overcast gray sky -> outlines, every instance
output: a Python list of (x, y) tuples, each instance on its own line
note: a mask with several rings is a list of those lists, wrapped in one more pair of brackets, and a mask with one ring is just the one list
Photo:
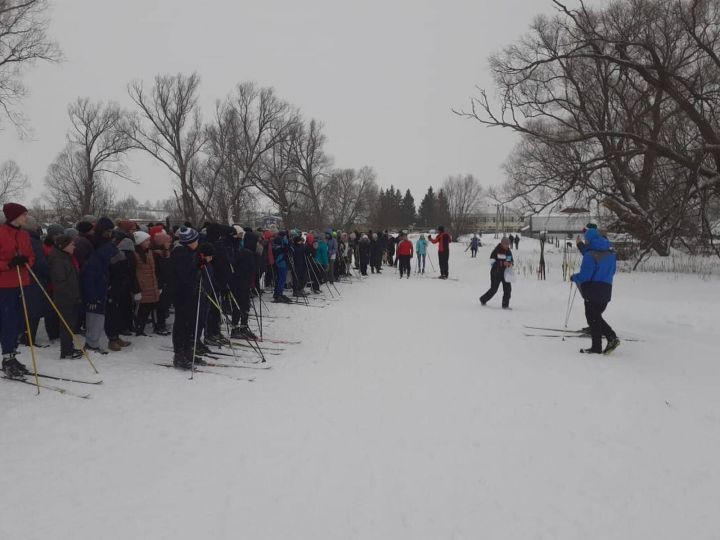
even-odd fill
[[(502, 181), (501, 166), (515, 139), (513, 135), (456, 117), (449, 109), (466, 105), (475, 85), (492, 88), (487, 57), (522, 36), (536, 13), (552, 11), (550, 0), (350, 0), (265, 0), (261, 2), (218, 0), (123, 0), (52, 0), (52, 36), (58, 40), (67, 59), (59, 65), (38, 65), (26, 78), (31, 94), (22, 107), (32, 131), (30, 139), (20, 141), (16, 131), (5, 122), (0, 136), (1, 160), (15, 158), (34, 184), (27, 200), (41, 193), (46, 169), (63, 146), (68, 123), (66, 105), (80, 96), (116, 101), (130, 107), (125, 86), (136, 77), (148, 81), (157, 73), (200, 72), (203, 110), (208, 117), (216, 100), (228, 94), (236, 83), (247, 80), (274, 87), (280, 96), (300, 107), (307, 119), (313, 117), (325, 123), (329, 151), (338, 167), (374, 166), (380, 185), (410, 188), (418, 199), (429, 185), (439, 185), (448, 174), (473, 173), (486, 186)], [(168, 198), (172, 175), (148, 158), (136, 154), (130, 162), (133, 175), (142, 183), (135, 186), (119, 179), (114, 182), (120, 196), (132, 193), (139, 200)]]

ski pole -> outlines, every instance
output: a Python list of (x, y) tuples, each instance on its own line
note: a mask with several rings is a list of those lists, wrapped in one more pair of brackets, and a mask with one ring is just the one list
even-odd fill
[(35, 351), (30, 324), (28, 311), (25, 294), (20, 271), (20, 267), (18, 264), (16, 267), (19, 285), (21, 293), (21, 297), (27, 334), (28, 343), (31, 351), (32, 365), (37, 388), (37, 395), (40, 395), (40, 386)]
[(220, 317), (224, 319), (225, 324), (228, 335), (228, 340), (234, 360), (238, 361), (237, 360), (237, 356), (230, 337), (231, 333), (230, 326), (227, 315), (223, 312), (221, 303), (213, 284), (209, 271), (205, 265), (205, 270), (207, 278), (216, 301), (216, 306), (219, 312)]
[(66, 329), (75, 343), (82, 350), (83, 354), (89, 363), (95, 374), (99, 374), (99, 373), (84, 346), (79, 341), (73, 330), (60, 312), (60, 311), (47, 291), (28, 264), (26, 262), (25, 266), (28, 270), (30, 275), (34, 280), (44, 294), (44, 295), (51, 305)]
[(195, 328), (194, 335), (193, 350), (193, 354), (191, 364), (191, 373), (190, 380), (194, 380), (194, 370), (197, 348), (199, 326), (200, 310), (200, 304), (202, 292), (202, 276), (200, 273), (199, 277), (198, 290)]
[(566, 313), (564, 328), (567, 329), (569, 320), (577, 291), (577, 289), (573, 287), (573, 281), (570, 282), (570, 287), (568, 299), (568, 303)]

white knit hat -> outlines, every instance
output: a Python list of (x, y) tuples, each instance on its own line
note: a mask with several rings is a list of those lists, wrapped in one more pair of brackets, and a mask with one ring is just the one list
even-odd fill
[(147, 232), (141, 231), (137, 231), (133, 233), (133, 236), (135, 244), (135, 245), (139, 245), (143, 243), (145, 241), (151, 238), (149, 234)]

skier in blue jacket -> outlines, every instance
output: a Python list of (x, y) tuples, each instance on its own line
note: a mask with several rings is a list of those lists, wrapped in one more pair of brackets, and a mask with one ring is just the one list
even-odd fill
[[(613, 279), (616, 271), (616, 254), (610, 242), (605, 238), (601, 236), (597, 228), (587, 228), (584, 234), (585, 240), (582, 251), (583, 255), (580, 271), (572, 276), (572, 281), (578, 286), (585, 301), (585, 312), (592, 338), (592, 347), (588, 349), (581, 349), (582, 353), (608, 353), (615, 349), (620, 343), (615, 332), (603, 318), (602, 315), (611, 299)], [(607, 339), (607, 347), (602, 350), (602, 340), (603, 336)]]
[(427, 248), (428, 242), (424, 234), (421, 234), (415, 245), (415, 249), (417, 256), (417, 272), (424, 274), (425, 270), (426, 257), (427, 253)]

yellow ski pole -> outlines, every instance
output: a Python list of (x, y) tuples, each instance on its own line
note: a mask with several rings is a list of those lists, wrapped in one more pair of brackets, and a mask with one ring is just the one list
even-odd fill
[(37, 394), (40, 395), (40, 386), (38, 374), (36, 358), (29, 318), (25, 295), (21, 277), (20, 266), (16, 266), (16, 267), (22, 302), (26, 327), (28, 343), (31, 351), (32, 363), (37, 389)]

